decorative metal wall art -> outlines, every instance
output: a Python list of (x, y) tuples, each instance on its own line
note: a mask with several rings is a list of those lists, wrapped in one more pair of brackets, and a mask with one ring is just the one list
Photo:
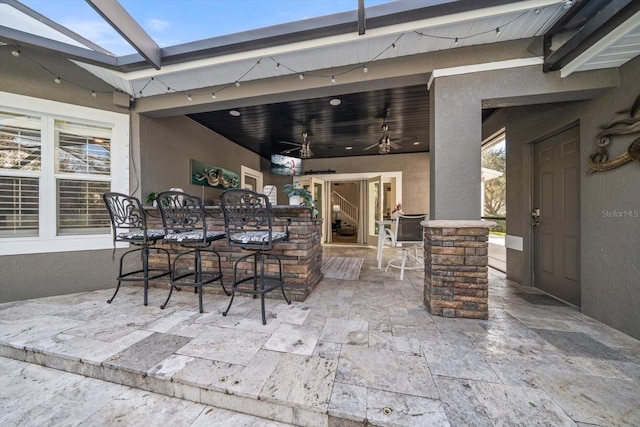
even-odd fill
[(213, 166), (191, 159), (191, 183), (197, 185), (206, 186), (223, 189), (234, 188), (240, 188), (240, 177), (237, 173), (215, 166)]
[(640, 133), (640, 94), (633, 104), (630, 109), (617, 112), (615, 118), (605, 125), (601, 126), (601, 130), (596, 137), (595, 141), (597, 148), (595, 152), (589, 157), (588, 164), (591, 173), (593, 172), (611, 170), (632, 161), (640, 162), (640, 137), (635, 139), (629, 146), (626, 152), (614, 159), (610, 160), (608, 158), (607, 147), (610, 143), (610, 137), (618, 135), (628, 135), (636, 133)]

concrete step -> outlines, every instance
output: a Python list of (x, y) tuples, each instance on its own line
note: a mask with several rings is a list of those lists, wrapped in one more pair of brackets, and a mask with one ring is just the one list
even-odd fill
[(0, 358), (0, 399), (2, 406), (0, 413), (0, 425), (42, 426), (47, 425), (140, 425), (203, 426), (288, 427), (294, 424), (276, 422), (238, 412), (226, 410), (177, 398), (93, 379), (38, 365), (6, 358)]

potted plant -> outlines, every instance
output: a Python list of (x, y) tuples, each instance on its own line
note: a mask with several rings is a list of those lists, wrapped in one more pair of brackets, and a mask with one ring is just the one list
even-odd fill
[(159, 193), (155, 192), (151, 192), (147, 197), (145, 200), (146, 203), (150, 204), (155, 207), (156, 206), (157, 206), (156, 200)]
[(312, 216), (316, 217), (318, 213), (316, 206), (311, 193), (309, 190), (299, 187), (299, 183), (296, 182), (295, 184), (285, 184), (283, 187), (283, 192), (288, 196), (290, 200), (290, 204), (295, 204), (294, 198), (298, 197), (298, 204), (304, 206), (310, 207), (312, 211)]

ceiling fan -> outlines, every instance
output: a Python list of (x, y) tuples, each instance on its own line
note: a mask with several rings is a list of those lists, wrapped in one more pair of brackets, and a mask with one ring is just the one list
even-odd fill
[(397, 149), (401, 149), (401, 146), (391, 141), (389, 135), (389, 129), (387, 124), (383, 124), (381, 128), (382, 128), (383, 132), (383, 136), (379, 140), (378, 142), (371, 145), (363, 149), (368, 150), (378, 146), (378, 154), (388, 154), (391, 150), (391, 148)]
[(285, 155), (291, 153), (294, 151), (299, 150), (299, 154), (300, 158), (306, 159), (310, 158), (313, 154), (310, 148), (310, 141), (307, 139), (308, 135), (305, 130), (302, 134), (303, 139), (302, 143), (291, 142), (285, 141), (279, 141), (279, 143), (292, 145), (296, 146), (294, 148), (286, 149), (280, 153)]

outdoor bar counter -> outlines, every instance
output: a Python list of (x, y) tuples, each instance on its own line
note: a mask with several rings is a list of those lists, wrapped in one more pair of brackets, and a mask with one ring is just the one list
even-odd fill
[[(321, 266), (322, 259), (321, 234), (322, 219), (312, 218), (310, 207), (275, 205), (273, 209), (277, 220), (290, 220), (289, 229), (290, 236), (289, 241), (278, 243), (271, 252), (282, 260), (285, 285), (285, 291), (290, 299), (297, 301), (304, 301), (322, 279)], [(228, 247), (226, 239), (213, 242), (209, 248), (219, 253), (221, 260), (224, 284), (226, 288), (230, 290), (233, 274), (233, 264), (240, 256), (250, 253), (239, 248)], [(224, 219), (222, 212), (218, 206), (207, 206), (207, 228), (211, 230), (224, 230)], [(162, 229), (162, 223), (159, 211), (156, 207), (144, 206), (148, 214), (148, 229)], [(214, 256), (203, 251), (203, 268), (208, 269), (216, 267)], [(163, 259), (152, 250), (150, 254), (150, 266), (160, 266)], [(223, 293), (218, 281), (206, 286), (204, 290), (210, 292)], [(266, 265), (269, 275), (277, 275), (277, 264), (274, 260)], [(172, 253), (177, 254), (186, 249), (179, 246), (159, 245), (168, 249)], [(154, 285), (167, 286), (167, 278), (156, 279)], [(266, 296), (272, 298), (282, 298), (281, 292), (270, 292)], [(246, 271), (252, 268), (252, 264), (245, 262)], [(276, 226), (273, 230), (280, 231), (284, 230), (283, 226)]]

